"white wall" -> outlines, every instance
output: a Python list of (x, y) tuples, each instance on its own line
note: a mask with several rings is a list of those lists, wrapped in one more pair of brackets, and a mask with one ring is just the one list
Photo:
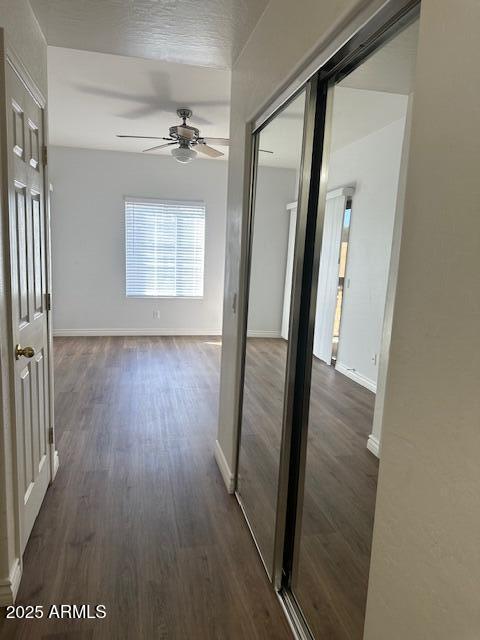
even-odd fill
[[(225, 233), (227, 163), (223, 161), (197, 160), (188, 165), (180, 165), (169, 156), (163, 157), (126, 153), (56, 147), (50, 150), (50, 178), (54, 188), (52, 201), (53, 326), (55, 334), (123, 334), (127, 333), (208, 334), (219, 333), (221, 326)], [(172, 199), (203, 200), (206, 204), (205, 284), (203, 299), (135, 299), (125, 297), (125, 265), (124, 210), (123, 199), (125, 195)], [(159, 312), (160, 318), (153, 318), (154, 310)]]
[[(328, 190), (343, 186), (356, 186), (352, 202), (352, 212), (346, 278), (337, 364), (338, 370), (348, 375), (352, 373), (354, 378), (372, 390), (376, 389), (378, 366), (392, 240), (405, 121), (401, 119), (333, 153), (329, 169)], [(405, 115), (408, 96), (398, 96), (405, 102)]]
[(472, 640), (480, 637), (480, 548), (478, 543), (480, 527), (480, 232), (478, 168), (480, 164), (480, 82), (471, 80), (478, 77), (478, 35), (480, 31), (480, 3), (472, 2), (453, 3), (448, 0), (423, 0), (412, 115), (412, 125), (406, 183), (404, 218), (384, 410), (382, 445), (365, 633), (365, 640), (426, 640)]
[(296, 187), (297, 172), (292, 169), (287, 169), (259, 166), (257, 176), (257, 185), (255, 203), (255, 214), (250, 285), (248, 328), (250, 335), (273, 337), (280, 337), (282, 318), (289, 225), (290, 217), (286, 207), (294, 198)]
[[(6, 295), (8, 278), (0, 264), (0, 404), (1, 419), (0, 440), (0, 606), (11, 603), (18, 587), (21, 574), (21, 565), (20, 550), (17, 545), (17, 533), (15, 529), (14, 504), (16, 498), (13, 485), (14, 471), (13, 434), (11, 428), (11, 414), (14, 408), (10, 406), (10, 358), (5, 356), (11, 347), (9, 331), (5, 329), (8, 325), (8, 311)], [(0, 27), (4, 29), (6, 41), (27, 69), (31, 77), (45, 96), (47, 95), (46, 43), (32, 10), (27, 0), (0, 0)], [(0, 229), (0, 244), (4, 243), (3, 229)], [(0, 201), (2, 207), (5, 201), (2, 191)], [(2, 219), (5, 219), (5, 211), (1, 211)], [(2, 173), (4, 169), (0, 161), (0, 169)]]

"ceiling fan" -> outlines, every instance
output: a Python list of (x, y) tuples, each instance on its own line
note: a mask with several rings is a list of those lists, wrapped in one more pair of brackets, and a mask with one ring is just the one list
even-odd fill
[(149, 136), (135, 136), (118, 134), (117, 137), (122, 138), (151, 139), (164, 140), (169, 141), (162, 144), (145, 149), (144, 152), (156, 151), (171, 146), (175, 146), (170, 152), (176, 160), (181, 163), (189, 163), (196, 157), (198, 152), (213, 158), (221, 157), (225, 154), (210, 146), (209, 143), (222, 146), (229, 146), (229, 139), (223, 138), (218, 138), (202, 137), (198, 128), (188, 125), (186, 121), (192, 117), (192, 110), (185, 108), (179, 108), (176, 112), (183, 122), (179, 125), (169, 127), (169, 137)]

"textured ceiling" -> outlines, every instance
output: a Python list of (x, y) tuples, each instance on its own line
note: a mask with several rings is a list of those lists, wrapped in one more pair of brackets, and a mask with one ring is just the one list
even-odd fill
[[(229, 137), (229, 125), (230, 71), (213, 69), (100, 53), (53, 47), (48, 47), (49, 128), (50, 144), (54, 145), (137, 152), (154, 145), (156, 141), (118, 139), (115, 134), (167, 136), (170, 126), (180, 123), (175, 111), (184, 106), (193, 110), (192, 124), (200, 129), (202, 136)], [(169, 153), (168, 149), (157, 153)]]
[(114, 54), (146, 58), (186, 64), (219, 68), (229, 68), (241, 50), (266, 5), (268, 0), (30, 0), (49, 45)]

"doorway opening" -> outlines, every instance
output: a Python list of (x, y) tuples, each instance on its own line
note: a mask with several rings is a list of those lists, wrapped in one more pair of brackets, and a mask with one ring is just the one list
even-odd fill
[(347, 201), (343, 217), (338, 263), (338, 282), (336, 299), (334, 317), (331, 363), (335, 364), (337, 359), (338, 347), (340, 332), (346, 273), (349, 240), (350, 225), (352, 210), (352, 201), (350, 197)]

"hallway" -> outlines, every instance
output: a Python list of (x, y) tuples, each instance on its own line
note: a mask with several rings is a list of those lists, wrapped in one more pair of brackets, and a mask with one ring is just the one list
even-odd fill
[(132, 639), (141, 638), (196, 639), (291, 638), (289, 628), (268, 582), (236, 500), (227, 494), (213, 457), (217, 423), (220, 338), (84, 337), (55, 339), (55, 408), (60, 467), (56, 480), (47, 495), (26, 550), (23, 577), (17, 601), (19, 605), (84, 604), (106, 604), (106, 620), (1, 620), (1, 639)]

